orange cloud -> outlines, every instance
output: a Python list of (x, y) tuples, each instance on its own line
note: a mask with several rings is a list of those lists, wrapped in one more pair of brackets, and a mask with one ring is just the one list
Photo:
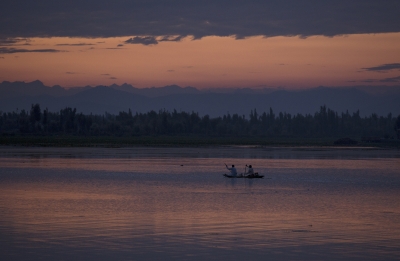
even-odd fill
[[(362, 70), (362, 68), (372, 68), (382, 65), (398, 64), (400, 60), (400, 51), (398, 45), (400, 41), (400, 33), (390, 33), (386, 34), (363, 34), (331, 37), (315, 36), (306, 38), (296, 37), (251, 37), (238, 40), (234, 37), (222, 37), (212, 36), (194, 40), (190, 37), (165, 40), (158, 38), (157, 45), (127, 44), (122, 48), (114, 48), (126, 42), (127, 37), (107, 38), (31, 38), (29, 50), (47, 50), (51, 46), (62, 46), (63, 52), (21, 52), (18, 59), (0, 59), (0, 76), (2, 80), (15, 81), (20, 80), (31, 81), (39, 79), (47, 85), (78, 86), (104, 84), (104, 71), (113, 76), (116, 83), (135, 83), (136, 87), (164, 86), (174, 84), (182, 86), (193, 86), (198, 88), (227, 87), (270, 87), (303, 88), (321, 86), (342, 86), (368, 79), (375, 79), (376, 70)], [(385, 79), (398, 77), (398, 70), (386, 70)], [(385, 84), (396, 84), (398, 81), (386, 81)], [(5, 58), (12, 54), (5, 52), (1, 56)], [(96, 49), (89, 49), (93, 44), (97, 45)], [(74, 71), (74, 75), (64, 73)], [(367, 84), (377, 84), (377, 82), (371, 82)]]

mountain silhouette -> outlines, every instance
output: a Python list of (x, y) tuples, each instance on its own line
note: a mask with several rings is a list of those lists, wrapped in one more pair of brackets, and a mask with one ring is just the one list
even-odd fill
[(361, 115), (366, 116), (374, 113), (385, 117), (389, 112), (395, 116), (400, 114), (400, 88), (391, 88), (391, 92), (375, 94), (370, 93), (358, 88), (335, 88), (321, 87), (298, 91), (266, 89), (262, 90), (251, 89), (213, 90), (201, 90), (191, 87), (182, 88), (176, 85), (140, 89), (128, 84), (106, 86), (65, 88), (59, 86), (47, 87), (41, 81), (27, 82), (4, 82), (0, 84), (0, 112), (8, 112), (26, 110), (30, 110), (32, 104), (39, 103), (42, 109), (47, 108), (51, 111), (58, 111), (67, 107), (76, 108), (78, 112), (98, 114), (110, 113), (114, 114), (131, 109), (133, 113), (144, 113), (152, 110), (157, 111), (161, 110), (174, 111), (197, 112), (201, 115), (209, 115), (215, 117), (230, 114), (249, 115), (250, 111), (256, 109), (259, 114), (272, 108), (277, 115), (281, 112), (285, 112), (293, 114), (314, 114), (323, 105), (340, 113), (348, 111), (351, 113), (359, 110)]

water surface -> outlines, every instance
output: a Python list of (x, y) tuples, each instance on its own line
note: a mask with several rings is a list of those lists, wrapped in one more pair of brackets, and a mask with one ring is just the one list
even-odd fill
[[(400, 152), (395, 150), (359, 149), (221, 147), (206, 148), (36, 148), (0, 147), (0, 260), (220, 260), (224, 259), (241, 260), (400, 260)], [(253, 180), (224, 178), (222, 174), (227, 173), (224, 164), (235, 164), (241, 173), (247, 163), (266, 178)]]

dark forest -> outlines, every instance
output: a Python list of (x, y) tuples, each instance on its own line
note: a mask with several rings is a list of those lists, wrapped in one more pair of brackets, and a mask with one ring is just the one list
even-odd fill
[(130, 110), (127, 112), (123, 111), (116, 115), (106, 113), (102, 115), (86, 115), (78, 113), (76, 109), (68, 108), (63, 109), (58, 112), (51, 112), (46, 109), (42, 111), (39, 104), (33, 104), (29, 112), (24, 110), (18, 112), (0, 113), (0, 133), (4, 136), (51, 136), (55, 135), (94, 136), (130, 137), (141, 136), (182, 136), (215, 137), (269, 137), (312, 138), (333, 138), (350, 137), (356, 139), (392, 139), (399, 138), (400, 116), (394, 117), (390, 113), (385, 117), (374, 114), (367, 117), (360, 117), (360, 111), (339, 113), (323, 106), (314, 115), (308, 114), (304, 115), (300, 114), (293, 115), (282, 112), (275, 114), (272, 108), (267, 112), (260, 113), (255, 110), (250, 111), (249, 115), (228, 114), (221, 117), (211, 118), (207, 115), (201, 117), (197, 112), (157, 111), (152, 111), (145, 113), (134, 113)]

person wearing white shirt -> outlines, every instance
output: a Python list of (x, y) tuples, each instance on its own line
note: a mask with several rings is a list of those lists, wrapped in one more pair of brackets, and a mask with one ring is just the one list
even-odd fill
[(250, 166), (249, 164), (248, 169), (246, 174), (249, 175), (254, 175), (254, 171), (251, 164)]
[(234, 165), (233, 164), (231, 168), (230, 168), (225, 164), (227, 169), (230, 171), (232, 177), (233, 176), (237, 176), (237, 171)]

